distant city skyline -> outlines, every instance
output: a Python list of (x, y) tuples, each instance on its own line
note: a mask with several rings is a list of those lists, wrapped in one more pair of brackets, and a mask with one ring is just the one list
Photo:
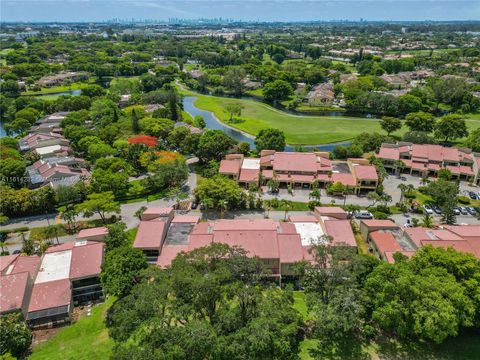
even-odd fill
[(47, 22), (104, 21), (115, 18), (122, 19), (148, 19), (161, 21), (176, 18), (194, 19), (201, 18), (224, 18), (247, 21), (327, 21), (332, 20), (403, 21), (417, 21), (430, 20), (437, 21), (460, 20), (480, 20), (480, 1), (467, 1), (429, 0), (424, 1), (408, 0), (399, 1), (389, 0), (245, 0), (166, 0), (2, 0), (0, 4), (0, 21)]

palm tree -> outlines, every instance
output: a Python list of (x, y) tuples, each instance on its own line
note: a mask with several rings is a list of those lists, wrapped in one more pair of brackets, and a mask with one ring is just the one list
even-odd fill
[(72, 231), (76, 228), (75, 223), (76, 217), (78, 216), (78, 212), (75, 211), (74, 208), (70, 208), (72, 209), (67, 210), (61, 214), (61, 218), (67, 222), (68, 227), (70, 231)]
[(397, 175), (398, 175), (402, 172), (405, 167), (405, 163), (401, 160), (396, 160), (394, 163), (396, 174)]
[(288, 212), (292, 205), (292, 201), (286, 199), (282, 199), (281, 201), (281, 205), (283, 206), (285, 210), (284, 217), (284, 221), (286, 221)]
[(44, 234), (47, 240), (51, 240), (55, 237), (57, 241), (57, 244), (59, 244), (59, 242), (57, 234), (57, 229), (55, 225), (48, 225), (44, 230)]
[(406, 185), (402, 183), (400, 183), (397, 187), (401, 192), (401, 194), (399, 202), (402, 203), (403, 203), (405, 193), (408, 189), (407, 185)]
[(263, 202), (265, 210), (267, 211), (266, 218), (269, 218), (269, 213), (271, 210), (273, 206), (272, 205), (272, 201), (267, 199)]
[(0, 238), (0, 243), (1, 253), (4, 254), (5, 252), (5, 244), (6, 240), (2, 238), (1, 240)]
[(424, 227), (428, 228), (432, 228), (434, 224), (434, 220), (431, 214), (426, 214), (422, 217), (422, 221), (421, 225)]

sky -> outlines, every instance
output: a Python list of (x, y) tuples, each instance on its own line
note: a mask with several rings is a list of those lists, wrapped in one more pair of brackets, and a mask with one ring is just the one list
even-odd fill
[(396, 21), (449, 20), (480, 20), (480, 1), (460, 0), (456, 1), (446, 0), (319, 0), (155, 0), (0, 0), (0, 21), (23, 21), (27, 22), (46, 21), (72, 22), (77, 21), (102, 21), (115, 18), (124, 19), (142, 19), (165, 20), (172, 18), (230, 18), (247, 21), (265, 21), (358, 20), (362, 18), (369, 21), (388, 20)]

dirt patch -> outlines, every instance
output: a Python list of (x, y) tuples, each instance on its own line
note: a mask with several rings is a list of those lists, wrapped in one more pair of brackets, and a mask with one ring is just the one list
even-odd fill
[(63, 329), (64, 327), (69, 326), (77, 321), (82, 318), (88, 316), (91, 311), (92, 307), (91, 305), (87, 305), (83, 306), (75, 307), (71, 315), (71, 324), (66, 324), (62, 326), (58, 326), (53, 328), (43, 329), (37, 329), (32, 331), (33, 337), (32, 345), (35, 346), (49, 340), (54, 337), (57, 333)]

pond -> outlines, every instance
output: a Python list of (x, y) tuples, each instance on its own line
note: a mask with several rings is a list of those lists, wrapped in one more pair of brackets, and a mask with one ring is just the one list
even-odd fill
[[(254, 141), (254, 136), (233, 128), (223, 123), (219, 120), (216, 117), (212, 112), (197, 108), (194, 104), (196, 97), (194, 96), (186, 96), (183, 100), (183, 109), (193, 117), (200, 116), (205, 120), (206, 128), (214, 130), (221, 130), (239, 142), (246, 142), (250, 144), (251, 148), (255, 148)], [(335, 146), (342, 145), (350, 145), (350, 140), (345, 142), (340, 142), (327, 144), (311, 145), (302, 145), (302, 148), (310, 150), (327, 151), (332, 151)], [(284, 151), (293, 152), (298, 146), (296, 145), (291, 145), (287, 144)], [(343, 116), (339, 112), (337, 116)]]

